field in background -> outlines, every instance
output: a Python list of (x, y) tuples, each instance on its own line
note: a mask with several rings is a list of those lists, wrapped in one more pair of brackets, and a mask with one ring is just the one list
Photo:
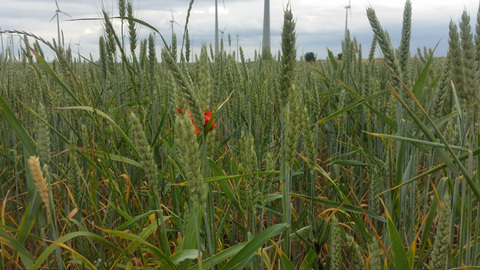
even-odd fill
[[(137, 40), (137, 27), (153, 28), (135, 17), (130, 2), (120, 0), (118, 17), (104, 13), (105, 35), (99, 38), (100, 60), (73, 57), (72, 50), (27, 33), (15, 31), (24, 37), (20, 61), (14, 61), (11, 52), (0, 59), (0, 265), (7, 269), (288, 269), (480, 269), (480, 200), (479, 119), (480, 17), (474, 31), (466, 11), (458, 25), (450, 23), (449, 50), (446, 58), (435, 58), (433, 49), (420, 50), (412, 57), (410, 53), (411, 4), (408, 0), (405, 5), (401, 46), (393, 48), (373, 9), (367, 9), (373, 37), (369, 56), (361, 56), (361, 45), (348, 35), (343, 43), (342, 61), (329, 52), (328, 59), (313, 62), (297, 61), (295, 22), (299, 20), (286, 8), (283, 27), (281, 56), (257, 55), (251, 60), (224, 52), (223, 40), (218, 54), (205, 45), (200, 55), (191, 55), (188, 33), (159, 51), (155, 50), (153, 33), (147, 40)], [(43, 49), (53, 50), (57, 57), (51, 64), (43, 59)], [(122, 20), (122, 32), (113, 31), (111, 19)], [(376, 49), (381, 49), (384, 59), (373, 59)]]

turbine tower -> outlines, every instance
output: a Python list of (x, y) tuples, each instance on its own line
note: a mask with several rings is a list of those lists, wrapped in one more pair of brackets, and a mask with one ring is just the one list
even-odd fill
[(236, 36), (237, 41), (236, 39), (237, 43), (237, 54), (236, 57), (238, 62), (239, 58), (239, 35), (237, 31)]
[[(218, 17), (218, 0), (215, 0), (215, 54), (218, 54), (219, 50), (219, 40)], [(223, 0), (224, 9), (225, 7), (224, 1)]]
[(80, 44), (81, 40), (80, 39), (78, 43), (74, 43), (73, 45), (77, 45), (77, 53), (79, 60), (80, 63), (81, 61), (80, 48)]
[(346, 6), (345, 7), (346, 12), (345, 25), (345, 39), (347, 38), (348, 24), (348, 13), (350, 9), (350, 15), (351, 13), (351, 9), (350, 0), (349, 0), (349, 4)]
[(57, 0), (55, 0), (56, 6), (57, 8), (55, 12), (56, 12), (55, 14), (49, 22), (51, 22), (56, 16), (57, 20), (57, 24), (58, 38), (57, 42), (59, 47), (61, 46), (60, 32), (59, 19), (59, 13), (62, 13), (70, 17), (71, 17), (70, 15), (60, 10), (58, 4)]
[(0, 36), (1, 42), (2, 52), (2, 56), (5, 57), (4, 43), (3, 40), (3, 32), (1, 28), (0, 29)]
[(172, 9), (171, 13), (172, 19), (170, 20), (171, 26), (170, 26), (172, 30), (172, 37), (174, 33), (174, 23), (178, 25), (179, 27), (180, 25), (174, 20), (173, 11)]
[(262, 52), (262, 56), (265, 60), (265, 58), (269, 58), (271, 57), (271, 53), (270, 48), (271, 47), (270, 40), (270, 0), (264, 0), (264, 20), (263, 27)]

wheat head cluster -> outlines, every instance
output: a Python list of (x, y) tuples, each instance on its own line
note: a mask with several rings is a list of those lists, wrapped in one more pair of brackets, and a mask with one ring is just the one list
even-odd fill
[[(198, 54), (192, 53), (188, 21), (194, 2), (190, 1), (185, 26), (180, 37), (173, 33), (169, 44), (159, 31), (137, 17), (131, 1), (118, 0), (118, 14), (101, 13), (104, 32), (98, 39), (99, 59), (76, 54), (60, 40), (48, 41), (32, 33), (16, 30), (1, 31), (23, 37), (20, 51), (8, 50), (0, 56), (0, 269), (387, 269), (477, 269), (480, 264), (480, 191), (479, 126), (480, 15), (474, 26), (467, 11), (448, 25), (448, 52), (446, 57), (435, 56), (435, 48), (411, 48), (412, 2), (405, 1), (400, 46), (393, 46), (387, 29), (383, 28), (372, 6), (365, 11), (372, 30), (372, 42), (366, 59), (362, 55), (362, 46), (348, 31), (341, 45), (341, 60), (329, 49), (327, 58), (307, 62), (297, 51), (296, 23), (302, 20), (287, 6), (284, 10), (280, 50), (276, 54), (266, 50), (247, 60), (242, 49), (232, 50), (231, 38), (220, 40), (220, 50), (216, 54), (211, 45), (204, 44)], [(140, 38), (139, 28), (152, 32), (146, 39)], [(53, 61), (46, 60), (44, 50), (54, 52)], [(157, 38), (164, 42), (160, 49), (155, 44)]]

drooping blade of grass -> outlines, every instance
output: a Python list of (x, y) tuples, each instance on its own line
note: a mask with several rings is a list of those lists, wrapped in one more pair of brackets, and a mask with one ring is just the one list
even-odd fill
[(144, 219), (158, 211), (156, 210), (151, 210), (136, 216), (128, 220), (117, 227), (116, 230), (122, 231), (129, 227), (133, 225), (136, 225), (139, 221)]
[(347, 111), (360, 105), (365, 103), (366, 102), (376, 98), (389, 92), (387, 91), (389, 90), (384, 90), (362, 99), (358, 100), (355, 102), (350, 104), (343, 108), (339, 110), (320, 120), (313, 125), (315, 125), (326, 122)]
[(330, 165), (328, 166), (336, 164), (338, 165), (353, 166), (367, 166), (367, 164), (363, 162), (359, 161), (351, 160), (336, 160), (328, 164)]
[[(445, 144), (428, 141), (399, 136), (386, 134), (377, 133), (373, 133), (365, 131), (364, 132), (370, 135), (382, 138), (387, 138), (408, 142), (414, 144), (416, 144), (430, 146), (437, 148), (444, 148), (447, 146), (443, 145)], [(455, 146), (451, 145), (452, 149), (457, 150), (464, 151), (468, 151), (469, 149), (459, 146)]]
[(312, 266), (317, 256), (316, 252), (314, 249), (310, 249), (306, 256), (305, 257), (299, 269), (300, 270), (311, 270), (312, 268)]
[[(160, 248), (152, 244), (145, 240), (151, 233), (148, 233), (142, 236), (143, 232), (138, 236), (127, 232), (114, 230), (105, 230), (108, 234), (112, 235), (128, 240), (132, 241), (132, 242), (127, 249), (128, 252), (131, 252), (137, 248), (138, 246), (143, 245), (147, 246), (150, 252), (152, 252), (155, 256), (163, 265), (168, 267), (168, 269), (176, 269), (175, 265), (171, 259), (167, 256), (164, 253)], [(157, 228), (157, 224), (154, 222), (149, 227), (153, 225)]]
[[(121, 162), (135, 166), (139, 168), (142, 168), (143, 166), (142, 164), (136, 161), (126, 157), (109, 153), (108, 152), (108, 156), (112, 161), (116, 161)], [(105, 157), (105, 155), (106, 153), (102, 151), (87, 151), (99, 157)]]
[(160, 136), (160, 133), (163, 127), (163, 125), (167, 118), (169, 114), (167, 112), (171, 110), (171, 106), (168, 106), (164, 111), (162, 114), (162, 116), (160, 122), (159, 122), (157, 130), (155, 134), (152, 138), (152, 141), (150, 145), (154, 146), (157, 142), (157, 140)]
[[(422, 96), (418, 99), (422, 102), (423, 105), (425, 103), (427, 99), (433, 96), (432, 91), (436, 86), (436, 85), (441, 78), (442, 78), (442, 74), (438, 74), (431, 82), (426, 89), (422, 92)], [(429, 108), (428, 106), (427, 108)], [(433, 102), (433, 99), (432, 100)]]
[(257, 235), (251, 240), (221, 269), (227, 270), (228, 269), (238, 269), (239, 265), (249, 259), (252, 255), (256, 253), (259, 248), (264, 244), (265, 244), (267, 240), (283, 232), (287, 229), (287, 224), (277, 224), (268, 228), (262, 232)]
[[(224, 250), (218, 253), (213, 256), (213, 265), (217, 265), (225, 261), (229, 258), (230, 258), (236, 254), (242, 249), (244, 248), (247, 243), (248, 242), (244, 242)], [(211, 262), (210, 264), (210, 262), (212, 258), (208, 258), (202, 262), (203, 264), (203, 269), (210, 269)], [(190, 268), (188, 269), (190, 270), (198, 270), (199, 268), (199, 264), (197, 264)]]
[[(73, 248), (63, 243), (53, 242), (51, 243), (54, 245), (56, 245), (72, 253), (73, 256), (78, 260), (82, 262), (84, 267), (91, 270), (97, 270), (97, 269), (93, 264), (93, 263), (83, 256)], [(60, 265), (59, 268), (61, 267)]]
[(403, 245), (403, 242), (388, 212), (386, 212), (387, 224), (388, 230), (388, 234), (391, 242), (393, 255), (392, 257), (394, 268), (397, 270), (406, 269), (410, 269), (406, 251)]
[(170, 47), (168, 43), (166, 41), (161, 33), (154, 27), (150, 24), (144, 21), (133, 17), (128, 17), (117, 16), (113, 17), (110, 18), (114, 19), (120, 19), (125, 20), (132, 21), (139, 24), (151, 29), (152, 30), (160, 36), (165, 47)]
[[(196, 234), (197, 228), (197, 220), (200, 225), (203, 219), (203, 212), (199, 211), (194, 211), (189, 215), (189, 219), (187, 225), (185, 229), (185, 234), (180, 242), (178, 251), (194, 249), (196, 248), (197, 240)], [(180, 269), (185, 269), (191, 264), (191, 260), (188, 259), (183, 261), (180, 265)], [(197, 212), (197, 216), (196, 217), (194, 213)], [(198, 255), (198, 249), (197, 251), (197, 257)]]
[(170, 260), (176, 265), (186, 260), (191, 260), (196, 259), (198, 255), (198, 251), (195, 249), (186, 249), (188, 250), (183, 250), (174, 254), (173, 253), (170, 257)]
[[(407, 105), (404, 101), (395, 90), (394, 88), (390, 86), (391, 91), (392, 91), (397, 99), (402, 103), (403, 107), (410, 115), (424, 133), (432, 142), (437, 143), (438, 143), (437, 139), (435, 137), (429, 130), (425, 125), (417, 116)], [(447, 153), (442, 149), (438, 149), (438, 151), (442, 157), (442, 158), (447, 165), (453, 172), (455, 175), (459, 175), (458, 170), (454, 165), (450, 158), (449, 158)], [(445, 146), (448, 150), (449, 146), (449, 145), (444, 143)], [(435, 126), (433, 122), (432, 125), (435, 129)]]
[[(324, 206), (330, 208), (336, 208), (340, 207), (340, 209), (346, 212), (349, 212), (357, 214), (363, 214), (364, 212), (369, 216), (378, 220), (382, 222), (386, 222), (386, 219), (381, 216), (370, 211), (363, 210), (355, 206), (354, 206), (340, 202), (326, 200), (318, 198), (313, 198), (313, 202)], [(310, 195), (305, 195), (301, 194), (291, 193), (292, 198), (293, 197), (302, 199), (306, 201), (310, 201), (311, 199)]]
[[(448, 167), (445, 163), (442, 163), (432, 168), (427, 171), (416, 176), (406, 182), (404, 183), (406, 183), (410, 181), (415, 181), (426, 176), (437, 172)], [(480, 147), (476, 147), (472, 152), (473, 156), (477, 156), (480, 155)], [(465, 153), (467, 154), (463, 154), (458, 157), (459, 160), (462, 161), (468, 158), (469, 157), (469, 153)]]
[[(22, 144), (23, 149), (24, 163), (26, 178), (26, 184), (29, 195), (31, 199), (27, 211), (24, 215), (19, 226), (19, 231), (17, 239), (20, 243), (24, 243), (34, 224), (37, 214), (43, 215), (39, 210), (40, 206), (40, 198), (37, 196), (38, 192), (33, 179), (28, 163), (28, 159), (32, 156), (36, 155), (36, 146), (32, 138), (28, 134), (18, 120), (4, 99), (2, 95), (0, 95), (0, 111)], [(38, 224), (43, 227), (46, 224)], [(42, 223), (43, 218), (38, 221)]]
[[(55, 240), (56, 243), (64, 243), (74, 238), (81, 237), (86, 237), (96, 241), (101, 244), (108, 247), (112, 248), (112, 250), (116, 250), (122, 252), (119, 247), (113, 244), (108, 241), (102, 236), (90, 232), (82, 231), (77, 232), (73, 232), (62, 236)], [(42, 254), (40, 254), (30, 269), (34, 270), (39, 268), (44, 262), (52, 252), (54, 252), (58, 245), (52, 244), (47, 247)]]
[(232, 95), (233, 95), (234, 91), (233, 90), (223, 103), (219, 104), (215, 109), (210, 119), (206, 125), (205, 126), (204, 133), (205, 135), (210, 131), (212, 124), (216, 117), (217, 112), (228, 102)]
[(288, 270), (293, 270), (297, 269), (295, 267), (286, 254), (279, 248), (278, 247), (277, 251), (281, 261), (283, 268), (283, 269)]
[(28, 134), (15, 116), (13, 112), (9, 106), (6, 102), (2, 95), (0, 95), (0, 111), (7, 122), (15, 133), (17, 137), (20, 141), (22, 146), (24, 155), (26, 172), (27, 180), (27, 188), (30, 196), (33, 196), (33, 193), (36, 192), (36, 188), (34, 185), (34, 181), (31, 174), (27, 161), (30, 156), (36, 155), (36, 146), (32, 138)]
[[(333, 208), (336, 208), (346, 206), (351, 206), (351, 203), (348, 197), (348, 192), (347, 192), (343, 189), (332, 179), (328, 173), (323, 170), (318, 164), (315, 164), (314, 169), (318, 171), (321, 175), (325, 177), (333, 187), (337, 195), (339, 200), (343, 202), (342, 203), (338, 203), (336, 207)], [(359, 222), (357, 223), (360, 227), (360, 229), (363, 233), (368, 234), (365, 229), (363, 222)], [(290, 194), (290, 196), (297, 196), (301, 197), (305, 195), (300, 194)], [(308, 201), (312, 199), (311, 196), (305, 196), (304, 199)], [(357, 219), (358, 222), (358, 217), (359, 216), (353, 215), (352, 219)], [(317, 202), (317, 198), (313, 198), (313, 202)]]
[[(422, 233), (421, 241), (419, 249), (419, 254), (415, 254), (420, 258), (422, 258), (424, 254), (426, 245), (431, 241), (430, 237), (431, 237), (430, 231), (432, 230), (432, 225), (436, 216), (438, 204), (440, 202), (436, 199), (433, 199), (429, 207), (428, 214), (425, 221), (424, 230)], [(442, 194), (447, 185), (446, 181), (440, 181), (438, 185), (437, 186), (437, 191), (441, 194)], [(416, 268), (417, 269), (421, 269), (419, 268), (423, 265), (419, 264), (418, 264)]]
[(419, 234), (417, 233), (414, 239), (416, 241), (412, 241), (412, 244), (411, 244), (407, 253), (407, 259), (410, 264), (409, 267), (409, 269), (413, 269), (414, 267), (415, 258), (416, 254), (416, 247)]
[(63, 81), (59, 78), (55, 72), (42, 56), (38, 54), (35, 50), (31, 50), (34, 54), (37, 60), (43, 67), (55, 82), (59, 85), (61, 89), (67, 93), (75, 102), (76, 104), (80, 105), (81, 103), (77, 96), (69, 89), (67, 85), (63, 83)]
[[(239, 179), (245, 177), (247, 177), (251, 174), (242, 174), (240, 175), (232, 175), (216, 176), (205, 178), (203, 180), (204, 183), (209, 183), (222, 181), (230, 179)], [(275, 174), (279, 174), (279, 171), (262, 171), (264, 172), (259, 172), (258, 175), (261, 176)]]
[[(312, 66), (311, 66), (314, 71), (317, 72), (321, 79), (323, 80), (327, 87), (328, 88), (331, 83), (331, 80), (326, 76), (325, 72), (321, 71), (316, 68)], [(320, 65), (322, 66), (321, 62)]]
[(19, 242), (24, 243), (30, 233), (31, 230), (37, 217), (37, 215), (41, 214), (41, 211), (39, 211), (41, 206), (40, 204), (41, 200), (38, 195), (38, 191), (35, 191), (34, 195), (32, 197), (30, 202), (27, 206), (26, 212), (25, 213), (22, 218), (21, 222), (19, 226), (19, 232), (17, 238)]
[(79, 155), (83, 157), (85, 161), (91, 165), (101, 174), (107, 178), (109, 177), (108, 173), (107, 173), (93, 160), (87, 155), (83, 152), (85, 151), (80, 151), (80, 149), (78, 149), (72, 146), (71, 149), (76, 149), (76, 151)]
[[(440, 118), (435, 120), (435, 126), (442, 126), (450, 120), (454, 118), (454, 117), (458, 115), (456, 111), (451, 112), (451, 113)], [(430, 124), (426, 127), (432, 132), (434, 132), (434, 129), (432, 125)], [(415, 133), (416, 136), (422, 132), (421, 130), (417, 130)]]
[(135, 153), (138, 157), (139, 154), (138, 151), (134, 146), (130, 139), (128, 137), (120, 127), (110, 116), (103, 112), (99, 110), (92, 107), (86, 106), (72, 106), (68, 107), (60, 107), (55, 109), (66, 110), (82, 110), (92, 112), (97, 114), (103, 117), (109, 121), (109, 123), (114, 125), (117, 129), (121, 136), (130, 147)]
[(49, 127), (51, 131), (52, 131), (60, 137), (64, 142), (69, 143), (70, 141), (61, 133), (55, 128), (47, 121), (41, 117), (32, 109), (26, 104), (24, 102), (20, 101), (19, 101), (22, 105), (23, 106), (34, 115), (38, 122), (39, 121), (40, 121)]
[[(444, 137), (439, 129), (435, 125), (433, 121), (424, 110), (417, 100), (409, 90), (406, 86), (405, 89), (410, 96), (415, 102), (427, 119), (435, 129), (437, 136), (439, 136), (446, 148), (453, 158), (453, 159), (457, 165), (456, 167), (444, 149), (436, 148), (445, 163), (453, 173), (456, 177), (460, 175), (459, 170), (461, 171), (468, 184), (478, 200), (480, 200), (480, 189), (477, 185), (473, 180), (471, 176), (463, 165), (460, 161), (457, 156)], [(410, 115), (422, 130), (427, 137), (434, 142), (438, 142), (436, 138), (416, 115), (405, 103), (392, 86), (391, 89), (395, 96), (402, 104), (405, 109)]]
[[(219, 181), (218, 183), (222, 189), (225, 193), (226, 197), (230, 200), (237, 209), (242, 209), (234, 193), (229, 184), (225, 181)], [(217, 176), (225, 176), (224, 172), (223, 171), (213, 160), (209, 159), (208, 161), (210, 166), (210, 168), (213, 174)], [(242, 210), (241, 213), (243, 213)]]
[[(397, 129), (397, 122), (391, 119), (386, 115), (382, 113), (376, 108), (372, 106), (368, 103), (363, 104), (373, 113), (379, 117), (383, 121), (390, 126), (395, 130)], [(356, 92), (352, 89), (339, 80), (337, 78), (338, 83), (354, 97), (359, 100), (363, 98), (361, 96)]]
[[(457, 112), (461, 112), (461, 108), (460, 106), (458, 97), (456, 89), (454, 84), (452, 80), (451, 83), (452, 91), (453, 103)], [(459, 113), (457, 114), (458, 120), (458, 124), (460, 127), (463, 126), (463, 121), (464, 123), (463, 117), (461, 113)]]
[(427, 61), (422, 70), (413, 87), (412, 92), (417, 98), (420, 98), (422, 96), (421, 92), (427, 80), (431, 65), (433, 57), (433, 55), (432, 53)]
[(20, 257), (21, 261), (25, 267), (27, 269), (31, 269), (34, 261), (35, 259), (31, 253), (26, 249), (22, 242), (21, 242), (7, 234), (5, 234), (3, 230), (0, 230), (0, 242), (4, 243), (5, 245), (9, 246), (15, 250), (18, 254)]

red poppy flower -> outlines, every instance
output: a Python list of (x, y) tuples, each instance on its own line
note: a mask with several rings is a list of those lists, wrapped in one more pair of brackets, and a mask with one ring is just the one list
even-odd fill
[[(206, 127), (209, 121), (211, 120), (212, 114), (209, 109), (208, 111), (204, 113), (204, 117), (205, 121), (204, 126)], [(190, 117), (195, 128), (195, 134), (200, 134), (201, 131), (198, 128), (195, 123), (192, 115), (190, 111), (189, 110)], [(213, 119), (209, 130), (212, 130), (214, 126), (215, 122)], [(178, 108), (177, 111), (177, 113), (181, 113), (182, 112), (182, 108)]]

